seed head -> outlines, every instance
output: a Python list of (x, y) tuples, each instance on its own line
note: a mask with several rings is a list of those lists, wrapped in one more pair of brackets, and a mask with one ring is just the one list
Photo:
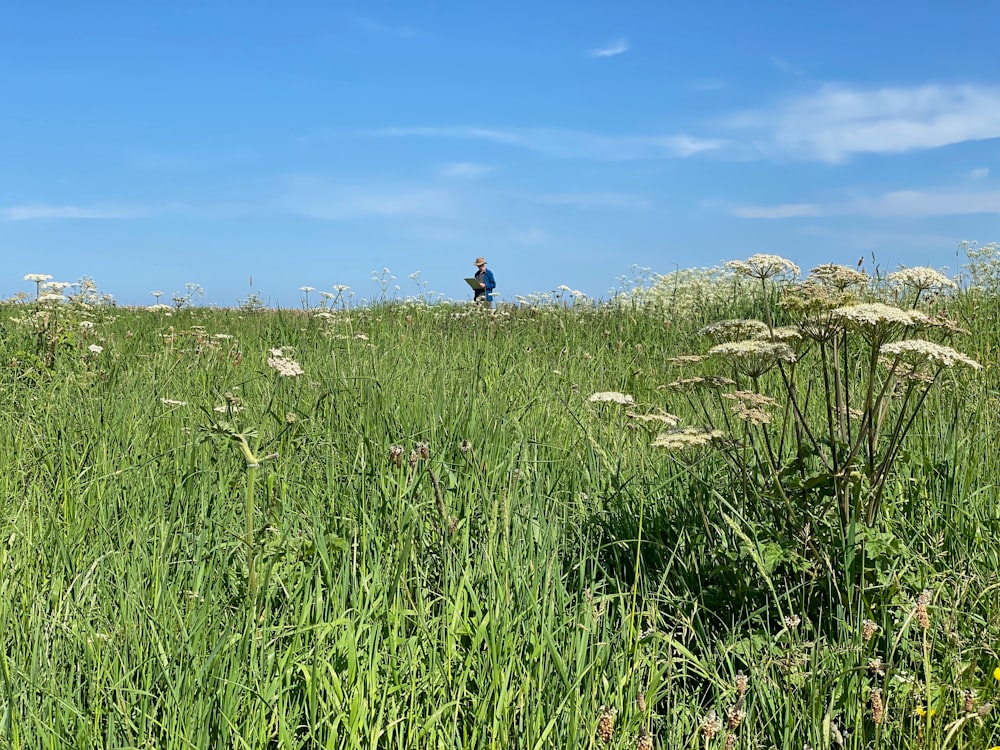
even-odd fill
[(645, 728), (641, 728), (636, 743), (636, 750), (653, 750), (654, 745), (651, 737)]
[(735, 683), (737, 694), (740, 696), (744, 696), (747, 692), (749, 681), (748, 677), (741, 672), (739, 672), (735, 678)]
[(613, 737), (614, 725), (616, 711), (606, 705), (602, 706), (598, 721), (597, 732), (599, 739), (604, 743), (609, 743)]
[(388, 456), (390, 464), (400, 467), (402, 466), (403, 456), (404, 451), (403, 446), (396, 444), (390, 446)]
[(701, 730), (703, 737), (707, 740), (713, 739), (722, 729), (722, 725), (715, 710), (713, 708), (703, 720), (701, 724)]
[(736, 704), (727, 709), (726, 716), (726, 723), (727, 727), (730, 731), (734, 731), (738, 729), (745, 717), (746, 713), (743, 707), (743, 699), (741, 698)]
[(869, 642), (874, 636), (877, 631), (878, 627), (875, 622), (870, 619), (865, 619), (862, 623), (862, 637), (864, 642)]
[(963, 711), (966, 713), (973, 713), (976, 709), (975, 703), (976, 701), (976, 692), (972, 689), (966, 689), (963, 693)]
[(915, 618), (922, 629), (927, 630), (930, 626), (930, 620), (928, 612), (928, 607), (931, 597), (931, 590), (925, 589), (918, 597), (914, 613)]
[(881, 658), (875, 657), (868, 662), (867, 667), (868, 671), (877, 676), (885, 676), (885, 665)]
[(873, 724), (879, 725), (883, 722), (884, 716), (884, 708), (881, 689), (877, 688), (873, 688), (870, 695), (870, 705)]

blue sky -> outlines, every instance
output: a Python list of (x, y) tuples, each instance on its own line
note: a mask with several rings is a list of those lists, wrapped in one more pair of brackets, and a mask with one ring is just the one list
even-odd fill
[(998, 2), (587, 2), (186, 2), (6, 2), (0, 19), (0, 295), (34, 289), (22, 275), (45, 272), (67, 282), (88, 274), (122, 303), (152, 303), (149, 290), (179, 291), (189, 280), (205, 287), (205, 301), (230, 306), (253, 289), (272, 304), (299, 305), (299, 286), (351, 285), (360, 300), (376, 293), (371, 271), (390, 267), (403, 296), (422, 290), (408, 275), (419, 271), (422, 288), (464, 299), (475, 256), (486, 255), (503, 299), (566, 285), (595, 297), (607, 295), (634, 264), (665, 273), (679, 267), (708, 266), (760, 252), (783, 254), (803, 267), (872, 257), (889, 271), (904, 263), (959, 270), (958, 242), (1000, 240), (1000, 68), (996, 61), (1000, 6)]

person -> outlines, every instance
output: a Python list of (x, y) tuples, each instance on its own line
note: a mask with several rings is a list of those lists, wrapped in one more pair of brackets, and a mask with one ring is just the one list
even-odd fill
[(476, 257), (475, 262), (477, 269), (474, 278), (480, 283), (480, 288), (474, 290), (474, 301), (484, 303), (490, 306), (493, 301), (493, 291), (496, 285), (494, 275), (491, 270), (486, 268), (487, 262), (483, 257)]

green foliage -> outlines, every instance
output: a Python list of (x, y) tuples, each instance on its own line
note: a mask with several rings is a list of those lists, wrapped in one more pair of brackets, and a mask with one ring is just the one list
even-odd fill
[[(998, 430), (996, 298), (957, 295), (946, 303), (970, 330), (966, 341), (986, 372), (927, 392), (884, 474), (875, 522), (840, 525), (839, 482), (823, 458), (848, 453), (850, 441), (795, 439), (795, 414), (772, 420), (770, 442), (731, 418), (720, 442), (673, 453), (649, 445), (675, 416), (698, 426), (733, 412), (721, 369), (707, 385), (667, 388), (705, 364), (675, 358), (702, 345), (700, 319), (667, 315), (655, 305), (523, 305), (490, 312), (471, 306), (397, 304), (351, 307), (345, 299), (302, 311), (209, 310), (185, 305), (171, 312), (61, 303), (42, 323), (36, 301), (0, 307), (0, 391), (8, 418), (0, 432), (0, 570), (0, 747), (315, 748), (598, 747), (610, 720), (610, 747), (634, 747), (643, 732), (665, 747), (778, 747), (829, 746), (902, 748), (988, 746), (996, 718), (985, 710), (997, 692), (997, 513), (994, 493), (1000, 466), (986, 439)], [(825, 415), (802, 360), (795, 362), (803, 416)], [(851, 346), (843, 376), (864, 384), (870, 370)], [(858, 600), (839, 596), (847, 569), (859, 573)], [(748, 317), (766, 318), (756, 293), (740, 298)], [(875, 487), (862, 459), (851, 492)], [(778, 367), (759, 374), (760, 386), (783, 383)], [(597, 392), (628, 395), (633, 403), (589, 399)], [(872, 694), (883, 701), (883, 723), (872, 723)], [(774, 326), (790, 322), (791, 310), (773, 307)]]

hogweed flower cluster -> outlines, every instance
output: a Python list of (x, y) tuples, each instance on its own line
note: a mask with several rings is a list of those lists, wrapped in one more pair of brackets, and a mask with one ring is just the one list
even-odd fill
[(853, 287), (863, 287), (869, 283), (869, 277), (864, 271), (846, 266), (831, 263), (823, 264), (811, 269), (808, 280), (812, 280), (824, 285), (842, 292)]
[(271, 369), (275, 370), (280, 377), (296, 377), (304, 374), (304, 371), (299, 363), (285, 354), (282, 348), (273, 348), (269, 350), (270, 355), (267, 359), (267, 364)]
[(780, 256), (771, 254), (756, 254), (744, 261), (735, 260), (726, 262), (725, 267), (741, 275), (763, 281), (769, 279), (781, 279), (794, 280), (800, 276), (801, 270), (795, 263)]
[(613, 391), (597, 392), (590, 395), (587, 400), (592, 403), (612, 403), (622, 405), (633, 405), (635, 401), (633, 396), (619, 392)]
[(757, 378), (769, 371), (780, 363), (794, 363), (796, 359), (794, 352), (788, 344), (781, 342), (766, 341), (761, 339), (748, 339), (748, 340), (728, 342), (716, 345), (709, 350), (709, 355), (727, 359), (736, 371), (750, 378)]
[(916, 290), (918, 293), (934, 289), (943, 290), (957, 288), (957, 284), (941, 272), (929, 267), (903, 267), (899, 270), (891, 273), (886, 277), (891, 283)]
[(904, 362), (915, 368), (922, 366), (930, 366), (940, 368), (949, 368), (958, 365), (966, 366), (976, 370), (982, 369), (982, 364), (948, 346), (921, 339), (907, 339), (883, 344), (880, 348), (880, 353), (885, 357)]
[(723, 440), (726, 436), (723, 431), (706, 427), (683, 427), (661, 433), (651, 443), (652, 447), (664, 448), (670, 450), (685, 450), (706, 447)]
[(769, 329), (766, 323), (758, 320), (748, 319), (727, 319), (708, 325), (699, 330), (699, 335), (713, 339), (717, 343), (731, 342), (759, 337), (768, 333)]

